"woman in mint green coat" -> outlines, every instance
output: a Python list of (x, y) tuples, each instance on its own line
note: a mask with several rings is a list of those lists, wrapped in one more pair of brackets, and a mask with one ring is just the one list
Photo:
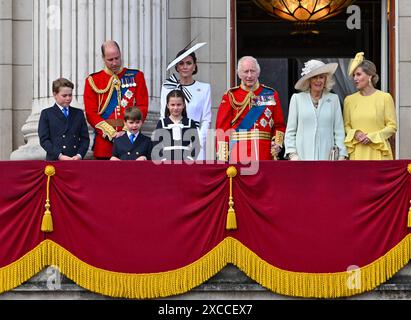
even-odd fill
[(295, 85), (295, 89), (302, 92), (292, 95), (289, 107), (289, 113), (284, 143), (285, 143), (285, 152), (289, 157), (290, 160), (342, 160), (346, 158), (347, 152), (344, 143), (345, 134), (340, 102), (338, 96), (330, 92), (334, 82), (332, 77), (339, 64), (335, 63), (326, 64), (317, 60), (311, 60), (305, 63), (305, 67), (302, 70), (302, 76)]

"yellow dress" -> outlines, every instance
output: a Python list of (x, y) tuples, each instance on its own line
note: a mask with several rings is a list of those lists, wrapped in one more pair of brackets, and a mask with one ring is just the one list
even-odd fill
[[(348, 96), (344, 99), (344, 123), (346, 134), (345, 142), (350, 160), (393, 160), (392, 151), (388, 139), (397, 131), (397, 123), (394, 102), (390, 94), (378, 90), (369, 96), (363, 96), (358, 92)], [(366, 146), (358, 141), (354, 137), (356, 130), (360, 130), (368, 135), (370, 142)]]

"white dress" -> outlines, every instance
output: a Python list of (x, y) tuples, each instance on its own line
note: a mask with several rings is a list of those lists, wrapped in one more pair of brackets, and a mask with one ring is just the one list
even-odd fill
[(332, 93), (323, 93), (317, 108), (314, 108), (309, 92), (303, 92), (292, 95), (289, 108), (289, 113), (284, 143), (286, 149), (285, 154), (297, 153), (300, 160), (328, 160), (331, 149), (335, 144), (338, 147), (340, 156), (347, 156), (347, 151), (344, 142), (345, 134), (340, 103), (337, 95)]
[[(187, 117), (198, 122), (200, 127), (200, 137), (201, 149), (197, 158), (197, 160), (205, 160), (206, 155), (205, 152), (206, 141), (208, 129), (210, 128), (212, 116), (211, 107), (211, 89), (210, 84), (198, 81), (194, 81), (194, 83), (190, 85), (180, 85), (183, 87), (189, 92), (191, 96), (189, 102), (186, 101), (187, 113)], [(165, 118), (166, 100), (167, 94), (173, 89), (166, 88), (163, 84), (161, 92), (161, 107), (160, 114), (161, 118)]]

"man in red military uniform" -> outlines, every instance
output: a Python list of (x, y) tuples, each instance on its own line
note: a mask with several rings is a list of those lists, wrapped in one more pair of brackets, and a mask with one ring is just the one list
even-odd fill
[(143, 72), (133, 69), (123, 68), (120, 48), (115, 41), (107, 41), (101, 46), (102, 54), (105, 66), (103, 70), (90, 75), (86, 80), (85, 84), (84, 97), (85, 110), (87, 119), (91, 126), (95, 128), (96, 134), (93, 150), (95, 159), (109, 159), (112, 155), (112, 140), (124, 134), (123, 127), (123, 116), (125, 108), (131, 106), (136, 106), (141, 110), (143, 117), (143, 122), (146, 117), (148, 110), (148, 93)]
[(237, 72), (242, 85), (229, 89), (223, 97), (219, 107), (216, 120), (217, 138), (217, 156), (218, 160), (246, 163), (250, 161), (275, 159), (283, 144), (285, 129), (283, 114), (278, 94), (275, 90), (259, 83), (258, 79), (260, 72), (260, 68), (256, 59), (249, 56), (245, 56), (239, 60)]

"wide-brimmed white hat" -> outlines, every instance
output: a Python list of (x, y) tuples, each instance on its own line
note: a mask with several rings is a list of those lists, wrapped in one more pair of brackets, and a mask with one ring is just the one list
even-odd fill
[(321, 61), (312, 59), (304, 63), (304, 67), (302, 69), (301, 77), (294, 86), (296, 90), (304, 91), (309, 87), (306, 83), (309, 79), (315, 76), (322, 74), (328, 74), (333, 75), (338, 67), (338, 63), (330, 63), (326, 64)]
[(206, 42), (202, 42), (204, 43), (198, 43), (183, 53), (177, 57), (167, 66), (167, 70), (168, 70), (174, 66), (179, 62), (189, 55), (193, 52), (205, 45), (206, 45)]

